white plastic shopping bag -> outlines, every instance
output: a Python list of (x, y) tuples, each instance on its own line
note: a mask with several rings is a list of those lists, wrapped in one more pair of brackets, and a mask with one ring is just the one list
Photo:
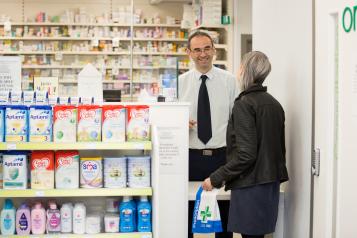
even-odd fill
[(222, 231), (222, 227), (219, 208), (218, 203), (216, 197), (219, 189), (214, 189), (211, 191), (203, 191), (202, 186), (197, 191), (195, 204), (193, 213), (192, 230), (193, 233), (213, 233)]

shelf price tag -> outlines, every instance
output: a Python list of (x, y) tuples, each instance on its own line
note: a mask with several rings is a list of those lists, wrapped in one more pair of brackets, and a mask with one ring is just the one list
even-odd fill
[(144, 149), (144, 144), (142, 143), (134, 143), (133, 145), (133, 149), (145, 150)]
[(86, 143), (85, 146), (86, 149), (97, 149), (97, 147), (95, 143)]
[(16, 144), (10, 143), (11, 144), (7, 144), (6, 148), (8, 149), (6, 150), (16, 150)]
[(43, 191), (36, 191), (35, 194), (36, 197), (44, 197), (45, 196), (45, 192)]

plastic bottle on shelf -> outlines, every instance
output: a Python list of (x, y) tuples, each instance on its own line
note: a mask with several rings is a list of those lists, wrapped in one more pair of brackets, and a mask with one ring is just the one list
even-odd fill
[(45, 233), (46, 225), (46, 212), (44, 208), (40, 202), (36, 202), (31, 211), (31, 230), (33, 235), (41, 235)]
[(85, 233), (86, 223), (86, 208), (84, 204), (82, 203), (76, 203), (73, 209), (73, 233), (76, 234), (83, 234)]
[(140, 232), (151, 232), (152, 228), (151, 219), (152, 209), (151, 204), (148, 200), (147, 196), (141, 196), (137, 206), (137, 211), (138, 223), (137, 230)]
[(47, 234), (60, 233), (61, 231), (61, 215), (56, 203), (54, 201), (50, 201), (49, 203), (49, 207), (47, 211), (47, 221), (46, 226)]
[(25, 203), (23, 203), (18, 209), (16, 213), (16, 233), (19, 235), (29, 235), (31, 230), (31, 214), (29, 206)]
[(136, 212), (135, 206), (133, 202), (132, 197), (128, 196), (124, 196), (123, 199), (123, 200), (119, 207), (120, 217), (120, 232), (134, 232), (135, 230), (135, 210)]
[(61, 232), (64, 233), (71, 233), (72, 231), (72, 226), (73, 218), (72, 220), (73, 211), (73, 207), (72, 203), (67, 203), (63, 204), (60, 210), (61, 216)]
[(1, 234), (4, 235), (11, 235), (15, 234), (15, 213), (16, 213), (12, 200), (8, 199), (6, 199), (4, 205), (4, 206), (1, 212), (1, 217), (0, 221), (1, 225)]

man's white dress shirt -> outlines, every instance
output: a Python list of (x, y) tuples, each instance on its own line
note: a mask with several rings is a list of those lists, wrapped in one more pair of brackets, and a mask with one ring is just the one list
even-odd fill
[[(206, 84), (209, 96), (212, 128), (212, 137), (206, 145), (201, 142), (197, 134), (197, 123), (189, 133), (189, 148), (194, 149), (201, 149), (208, 148), (212, 149), (226, 146), (226, 131), (229, 118), (235, 99), (238, 95), (238, 89), (235, 77), (229, 72), (213, 66), (211, 70), (206, 73), (207, 77)], [(191, 70), (179, 76), (179, 95), (179, 101), (184, 102), (190, 102), (190, 120), (193, 120), (197, 122), (197, 107), (199, 90), (201, 83), (201, 73), (195, 69), (191, 69)]]

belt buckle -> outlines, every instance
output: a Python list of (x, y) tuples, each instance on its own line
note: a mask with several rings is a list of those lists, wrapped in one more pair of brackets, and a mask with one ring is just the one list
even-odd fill
[(213, 151), (212, 150), (204, 149), (203, 148), (202, 153), (204, 156), (212, 156), (213, 155)]

